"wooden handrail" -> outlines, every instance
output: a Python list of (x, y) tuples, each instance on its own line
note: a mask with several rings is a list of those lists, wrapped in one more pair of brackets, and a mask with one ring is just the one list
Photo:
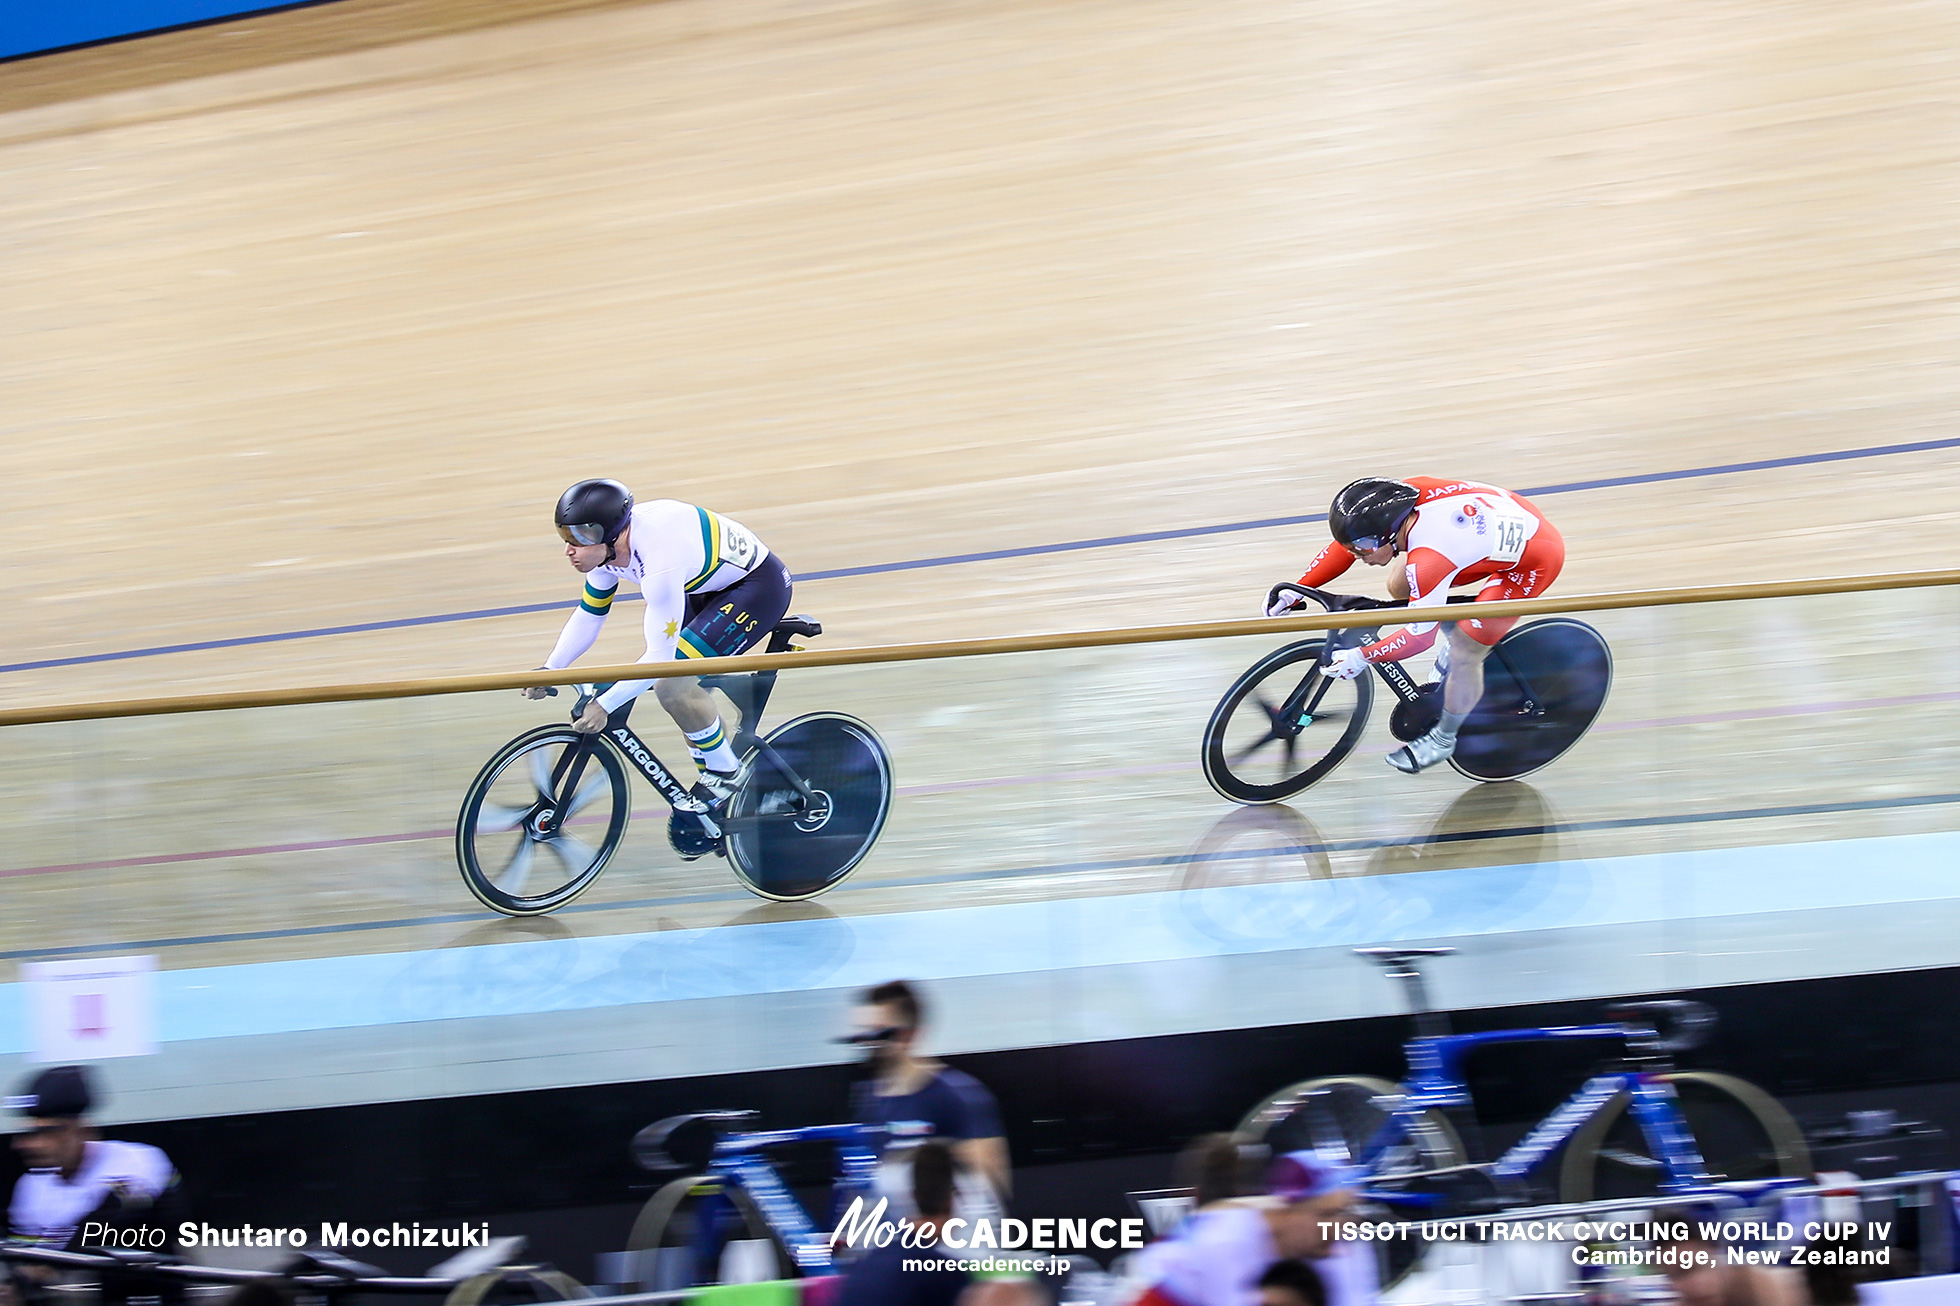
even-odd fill
[[(78, 703), (0, 710), (0, 726), (427, 696), (606, 681), (723, 674), (770, 668), (784, 669), (910, 661), (1400, 624), (1404, 612), (1393, 609), (1312, 615), (838, 649), (544, 671), (458, 675), (372, 683), (227, 692), (94, 703)], [(1495, 618), (1837, 594), (1960, 584), (1960, 568), (1936, 571), (1551, 597), (1476, 605), (1476, 616)]]

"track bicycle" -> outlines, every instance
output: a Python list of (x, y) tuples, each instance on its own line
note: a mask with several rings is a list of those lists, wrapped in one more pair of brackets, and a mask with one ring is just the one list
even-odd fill
[[(488, 760), (467, 790), (454, 832), (457, 861), (466, 885), (483, 904), (511, 916), (539, 915), (565, 906), (594, 884), (623, 839), (630, 812), (629, 767), (644, 776), (672, 807), (697, 823), (704, 849), (724, 857), (748, 891), (778, 902), (810, 899), (836, 886), (857, 866), (878, 838), (888, 815), (895, 785), (889, 751), (873, 729), (859, 719), (837, 712), (806, 713), (762, 736), (758, 731), (777, 671), (701, 676), (702, 687), (726, 694), (740, 715), (731, 740), (741, 762), (735, 791), (722, 808), (710, 811), (627, 724), (631, 701), (612, 714), (601, 733), (581, 734), (567, 724), (539, 727), (513, 739)], [(792, 652), (791, 640), (821, 634), (819, 622), (792, 615), (773, 628), (766, 652)], [(607, 685), (582, 686), (572, 719)]]
[[(766, 1243), (774, 1263), (771, 1278), (826, 1274), (833, 1268), (830, 1228), (834, 1228), (857, 1197), (871, 1205), (881, 1146), (890, 1138), (921, 1138), (931, 1133), (930, 1124), (901, 1122), (888, 1125), (843, 1124), (776, 1130), (754, 1130), (758, 1112), (723, 1110), (691, 1113), (664, 1119), (642, 1129), (633, 1142), (634, 1159), (649, 1172), (682, 1172), (650, 1196), (629, 1234), (628, 1252), (654, 1252), (657, 1281), (662, 1288), (696, 1286), (715, 1282), (726, 1245), (737, 1238)], [(829, 1228), (819, 1229), (766, 1155), (770, 1148), (811, 1143), (832, 1145), (837, 1163)]]
[[(1588, 1025), (1515, 1028), (1453, 1035), (1444, 1016), (1428, 1009), (1419, 960), (1453, 953), (1451, 948), (1366, 948), (1355, 950), (1407, 985), (1418, 1034), (1404, 1045), (1409, 1074), (1402, 1086), (1371, 1077), (1343, 1075), (1310, 1079), (1282, 1089), (1250, 1110), (1237, 1128), (1242, 1137), (1281, 1152), (1311, 1148), (1366, 1171), (1365, 1196), (1404, 1216), (1444, 1216), (1470, 1209), (1527, 1205), (1549, 1194), (1566, 1203), (1651, 1196), (1677, 1198), (1716, 1191), (1718, 1185), (1800, 1183), (1811, 1179), (1810, 1153), (1798, 1126), (1777, 1100), (1744, 1080), (1713, 1072), (1675, 1070), (1671, 1058), (1704, 1042), (1716, 1024), (1716, 1013), (1699, 1002), (1675, 1000), (1620, 1003), (1606, 1008), (1610, 1020)], [(1476, 1139), (1473, 1101), (1462, 1068), (1469, 1053), (1492, 1044), (1594, 1039), (1623, 1046), (1615, 1065), (1601, 1069), (1494, 1162), (1473, 1161), (1463, 1139)], [(1544, 1180), (1556, 1168), (1555, 1188)]]
[[(1329, 775), (1356, 747), (1372, 707), (1375, 683), (1365, 675), (1341, 682), (1323, 673), (1326, 665), (1341, 649), (1373, 643), (1379, 636), (1379, 627), (1336, 630), (1284, 646), (1260, 659), (1227, 690), (1205, 727), (1201, 759), (1207, 780), (1222, 797), (1248, 804), (1279, 802), (1299, 794)], [(1520, 779), (1555, 761), (1583, 737), (1599, 714), (1612, 684), (1612, 657), (1604, 639), (1589, 624), (1555, 616), (1519, 625), (1498, 641), (1484, 661), (1485, 693), (1460, 729), (1451, 767), (1470, 779), (1488, 782)], [(1394, 737), (1408, 743), (1430, 730), (1442, 715), (1442, 685), (1420, 685), (1399, 662), (1378, 662), (1371, 667), (1397, 699), (1389, 724)], [(1406, 608), (1406, 602), (1340, 595), (1285, 582), (1273, 587), (1268, 604), (1284, 592), (1313, 599), (1331, 613)], [(1475, 603), (1473, 595), (1451, 596), (1450, 605)]]

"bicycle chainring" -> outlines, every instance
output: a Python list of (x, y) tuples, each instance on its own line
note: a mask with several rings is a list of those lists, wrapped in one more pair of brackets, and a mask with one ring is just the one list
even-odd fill
[(1390, 729), (1395, 738), (1404, 742), (1410, 742), (1424, 735), (1439, 722), (1442, 709), (1442, 688), (1440, 684), (1421, 687), (1421, 697), (1413, 702), (1399, 702), (1391, 712)]
[(710, 834), (698, 814), (674, 810), (670, 815), (668, 830), (670, 845), (683, 860), (691, 861), (708, 854), (724, 854), (724, 840)]

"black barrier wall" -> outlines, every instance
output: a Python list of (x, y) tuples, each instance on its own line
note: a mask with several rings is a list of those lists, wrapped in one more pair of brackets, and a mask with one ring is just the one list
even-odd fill
[[(627, 1149), (634, 1132), (655, 1119), (687, 1111), (727, 1107), (755, 1109), (771, 1128), (809, 1125), (842, 1119), (853, 1072), (835, 1066), (134, 1125), (109, 1132), (162, 1147), (177, 1161), (195, 1217), (222, 1225), (489, 1221), (492, 1234), (544, 1233), (565, 1267), (586, 1272), (591, 1252), (617, 1250), (633, 1208), (651, 1192), (656, 1178), (635, 1167)], [(1170, 1154), (1197, 1133), (1231, 1128), (1266, 1093), (1308, 1076), (1340, 1072), (1400, 1078), (1406, 1019), (1380, 1018), (948, 1057), (997, 1094), (1017, 1167), (1018, 1214), (1125, 1214), (1124, 1191), (1169, 1183)], [(1960, 969), (1941, 969), (1700, 991), (1687, 994), (1716, 1008), (1722, 1023), (1709, 1043), (1680, 1059), (1684, 1068), (1722, 1070), (1757, 1083), (1784, 1100), (1801, 1120), (1870, 1106), (1893, 1107), (1960, 1134)], [(1468, 1064), (1475, 1095), (1495, 1143), (1550, 1109), (1592, 1068), (1599, 1048), (1546, 1043), (1490, 1049)], [(1586, 1002), (1475, 1010), (1451, 1015), (1458, 1031), (1586, 1022), (1606, 1004)], [(828, 1183), (826, 1151), (784, 1156), (786, 1178), (815, 1190)], [(432, 1257), (371, 1257), (395, 1272), (419, 1272)]]

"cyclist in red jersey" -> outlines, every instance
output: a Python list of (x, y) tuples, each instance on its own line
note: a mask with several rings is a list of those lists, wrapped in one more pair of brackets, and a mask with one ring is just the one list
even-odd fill
[[(1406, 563), (1389, 574), (1389, 593), (1414, 609), (1444, 606), (1450, 589), (1478, 585), (1478, 602), (1520, 599), (1543, 594), (1560, 573), (1565, 555), (1563, 538), (1533, 503), (1517, 493), (1473, 481), (1415, 477), (1402, 481), (1364, 477), (1338, 493), (1328, 515), (1332, 539), (1298, 582), (1318, 589), (1342, 575), (1357, 561), (1387, 567), (1403, 556)], [(1410, 775), (1448, 759), (1455, 752), (1457, 731), (1484, 693), (1483, 659), (1517, 619), (1483, 620), (1468, 616), (1440, 624), (1450, 632), (1436, 663), (1443, 686), (1442, 717), (1431, 731), (1390, 754), (1388, 764)], [(1329, 674), (1345, 679), (1363, 674), (1369, 663), (1404, 659), (1425, 651), (1436, 642), (1439, 622), (1418, 620), (1366, 647), (1344, 649), (1329, 666)], [(1267, 610), (1270, 616), (1283, 615), (1303, 602), (1297, 595), (1283, 595)]]

